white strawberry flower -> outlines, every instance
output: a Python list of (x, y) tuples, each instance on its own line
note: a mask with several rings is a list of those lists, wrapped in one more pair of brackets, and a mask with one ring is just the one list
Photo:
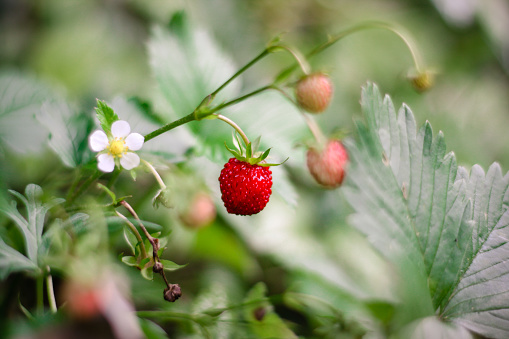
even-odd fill
[(104, 131), (98, 130), (92, 133), (89, 138), (89, 145), (91, 150), (99, 153), (97, 157), (99, 170), (106, 172), (112, 172), (116, 164), (120, 163), (123, 168), (127, 170), (131, 170), (140, 164), (140, 159), (138, 155), (132, 152), (140, 150), (144, 142), (144, 137), (138, 133), (130, 133), (131, 129), (129, 123), (121, 120), (116, 120), (111, 126), (111, 138)]

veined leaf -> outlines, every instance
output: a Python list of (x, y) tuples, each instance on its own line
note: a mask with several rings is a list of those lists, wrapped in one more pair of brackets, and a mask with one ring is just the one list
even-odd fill
[(93, 121), (86, 114), (78, 114), (75, 109), (69, 105), (62, 102), (48, 102), (44, 103), (37, 117), (41, 124), (45, 126), (49, 132), (49, 145), (61, 159), (64, 164), (69, 167), (75, 167), (88, 161), (91, 153), (88, 150), (88, 136), (92, 130), (93, 126)]
[(396, 264), (413, 263), (427, 283), (433, 307), (441, 318), (451, 320), (488, 337), (503, 338), (509, 336), (509, 226), (508, 197), (509, 175), (503, 176), (499, 164), (492, 165), (486, 174), (479, 166), (474, 166), (469, 174), (463, 167), (458, 167), (453, 152), (446, 154), (444, 135), (440, 132), (434, 139), (430, 123), (426, 122), (423, 127), (417, 130), (412, 112), (404, 104), (397, 114), (389, 97), (383, 99), (375, 85), (369, 84), (363, 89), (362, 103), (366, 124), (358, 123), (359, 143), (348, 145), (351, 162), (345, 192), (356, 212), (351, 222), (365, 233), (379, 251)]
[(48, 87), (29, 76), (15, 71), (3, 71), (0, 74), (0, 141), (8, 145), (17, 152), (33, 152), (40, 151), (46, 137), (46, 133), (35, 118), (35, 114), (39, 109), (41, 104), (50, 98), (54, 97)]

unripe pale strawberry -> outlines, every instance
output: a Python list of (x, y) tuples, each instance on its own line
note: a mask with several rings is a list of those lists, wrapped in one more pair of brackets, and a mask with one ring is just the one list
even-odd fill
[(295, 89), (297, 104), (305, 110), (311, 113), (321, 113), (327, 108), (331, 101), (333, 92), (333, 83), (328, 75), (321, 73), (313, 73), (302, 78), (298, 81)]
[(348, 162), (348, 154), (342, 143), (338, 140), (329, 140), (322, 149), (311, 147), (307, 153), (307, 165), (311, 174), (318, 183), (328, 188), (334, 188), (340, 186), (345, 176), (346, 170), (346, 166)]

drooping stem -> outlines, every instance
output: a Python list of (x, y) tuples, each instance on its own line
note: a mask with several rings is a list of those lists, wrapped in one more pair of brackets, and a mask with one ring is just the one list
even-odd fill
[(134, 234), (140, 245), (140, 247), (143, 258), (147, 258), (148, 257), (144, 243), (142, 238), (140, 234), (134, 225), (122, 214), (117, 211), (115, 211), (118, 216), (124, 220), (130, 229)]
[(235, 129), (241, 136), (246, 146), (250, 143), (249, 140), (246, 135), (238, 125), (230, 119), (220, 114), (215, 114), (219, 120), (221, 120), (227, 123)]
[(352, 27), (329, 38), (327, 42), (323, 44), (318, 46), (310, 52), (308, 53), (307, 57), (309, 58), (321, 52), (341, 39), (353, 33), (364, 30), (368, 29), (372, 29), (376, 28), (385, 29), (394, 33), (403, 41), (409, 50), (411, 54), (414, 64), (417, 70), (421, 70), (421, 59), (413, 41), (402, 33), (403, 29), (388, 23), (375, 21), (370, 21), (365, 23)]
[(307, 62), (305, 58), (296, 51), (289, 47), (284, 45), (276, 45), (271, 48), (278, 49), (282, 49), (290, 53), (294, 58), (304, 74), (307, 75), (311, 72), (311, 68), (309, 64)]
[[(422, 61), (414, 42), (409, 37), (408, 33), (403, 34), (403, 29), (395, 26), (388, 23), (375, 21), (369, 21), (349, 28), (331, 37), (324, 43), (316, 47), (306, 54), (306, 58), (309, 59), (331, 46), (338, 41), (347, 36), (354, 33), (368, 29), (375, 29), (375, 28), (387, 30), (397, 35), (405, 44), (409, 50), (415, 67), (419, 73), (422, 69)], [(276, 79), (280, 82), (288, 77), (296, 69), (297, 65), (295, 64), (280, 72)]]
[(158, 173), (155, 169), (150, 163), (143, 159), (140, 160), (149, 168), (149, 169), (156, 179), (160, 187), (160, 188), (164, 190), (167, 187)]
[(51, 312), (56, 314), (57, 310), (57, 309), (55, 297), (53, 283), (52, 275), (50, 273), (50, 268), (51, 267), (47, 266), (48, 275), (46, 277), (46, 283), (48, 300)]

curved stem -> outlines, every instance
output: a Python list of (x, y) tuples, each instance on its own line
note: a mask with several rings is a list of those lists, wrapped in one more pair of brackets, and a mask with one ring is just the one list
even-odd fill
[(249, 140), (246, 135), (238, 125), (234, 122), (228, 118), (224, 116), (219, 114), (215, 114), (218, 119), (223, 121), (227, 123), (235, 129), (241, 136), (246, 146), (250, 143)]
[(350, 28), (332, 37), (325, 43), (317, 47), (308, 53), (307, 57), (309, 58), (319, 53), (325, 49), (332, 45), (341, 39), (353, 33), (367, 29), (371, 29), (376, 28), (385, 29), (397, 35), (405, 44), (409, 50), (411, 54), (414, 64), (417, 70), (420, 70), (421, 60), (414, 43), (407, 37), (402, 33), (403, 29), (387, 23), (383, 22), (374, 21), (370, 21)]
[(161, 189), (165, 189), (167, 187), (158, 173), (155, 169), (150, 163), (143, 159), (140, 160), (149, 168), (149, 169), (156, 179), (156, 180), (161, 188)]
[(122, 214), (117, 211), (115, 211), (118, 216), (124, 220), (130, 229), (134, 234), (139, 243), (143, 258), (147, 258), (148, 257), (144, 243), (142, 238), (140, 234), (134, 225)]
[(276, 45), (272, 47), (275, 48), (279, 48), (284, 50), (290, 53), (294, 58), (297, 62), (302, 71), (306, 76), (310, 73), (311, 69), (310, 65), (307, 62), (304, 57), (289, 47), (284, 45)]
[[(405, 44), (411, 53), (412, 59), (417, 71), (420, 72), (422, 68), (421, 67), (422, 62), (415, 45), (411, 39), (401, 32), (404, 30), (395, 26), (384, 22), (370, 21), (354, 26), (339, 33), (329, 38), (328, 41), (318, 46), (309, 52), (306, 56), (309, 59), (332, 45), (343, 38), (349, 35), (363, 30), (376, 28), (385, 29), (397, 35)], [(293, 65), (280, 72), (276, 79), (285, 79), (294, 71), (297, 65)]]

